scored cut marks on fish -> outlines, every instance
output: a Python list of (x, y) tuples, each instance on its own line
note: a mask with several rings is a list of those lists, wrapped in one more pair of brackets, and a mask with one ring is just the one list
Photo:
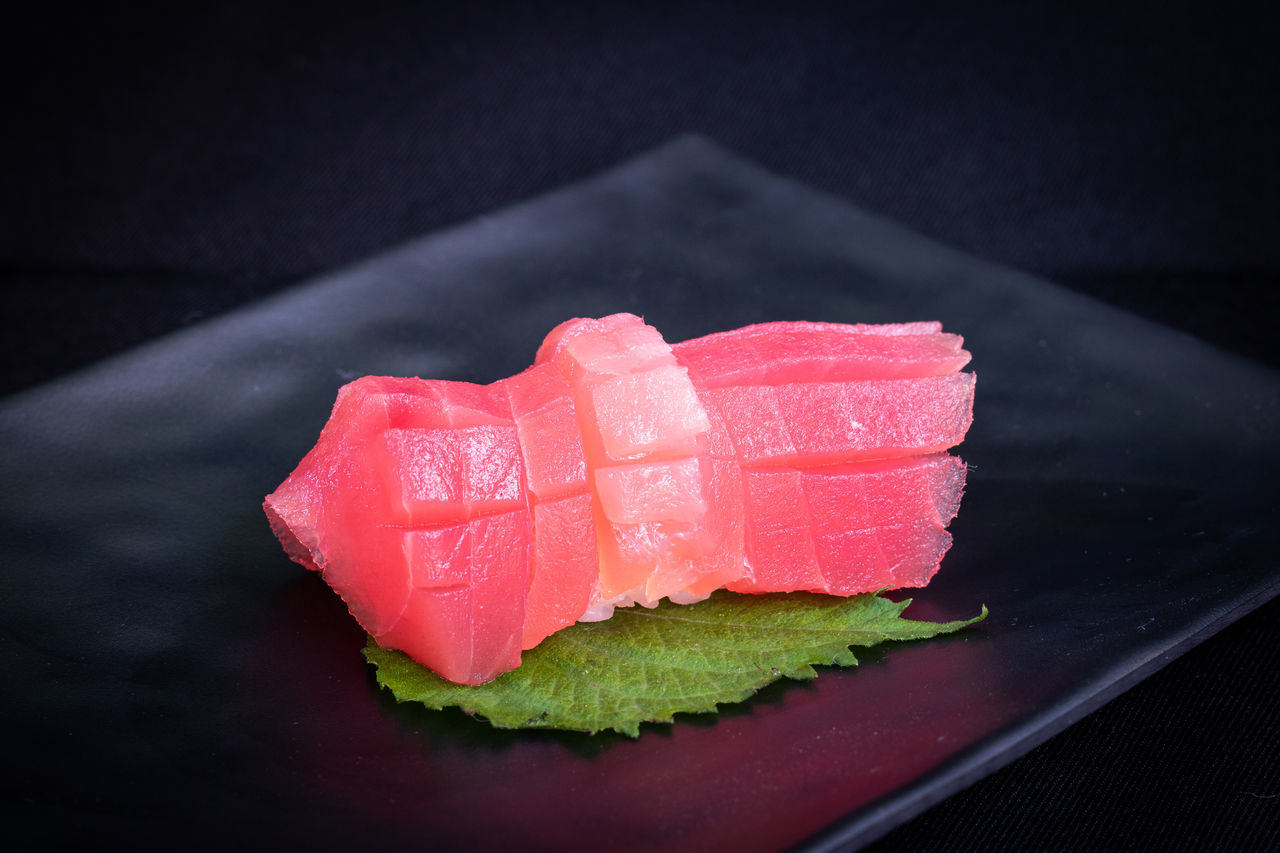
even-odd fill
[(289, 557), (321, 573), (380, 646), (400, 649), (451, 681), (479, 685), (519, 665), (521, 652), (575, 621), (607, 618), (617, 606), (696, 602), (718, 588), (754, 593), (804, 590), (842, 595), (927, 584), (952, 540), (945, 528), (957, 512), (966, 474), (964, 463), (944, 451), (960, 442), (972, 421), (974, 375), (960, 372), (970, 359), (960, 338), (929, 322), (881, 325), (784, 322), (760, 324), (671, 345), (637, 316), (569, 320), (550, 332), (528, 371), (488, 385), (411, 378), (365, 377), (343, 387), (316, 445), (263, 506)]

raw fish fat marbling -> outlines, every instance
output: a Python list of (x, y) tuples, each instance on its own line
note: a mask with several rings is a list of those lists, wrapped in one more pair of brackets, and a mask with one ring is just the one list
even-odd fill
[(961, 338), (928, 321), (880, 326), (775, 321), (673, 344), (635, 315), (563, 322), (548, 335), (529, 370), (489, 385), (409, 378), (365, 377), (343, 387), (316, 445), (263, 506), (289, 557), (322, 575), (365, 629), (383, 646), (400, 649), (452, 682), (478, 685), (520, 665), (521, 652), (576, 621), (605, 619), (619, 606), (654, 606), (663, 598), (690, 604), (721, 588), (747, 593), (807, 591), (843, 595), (928, 584), (952, 540), (945, 529), (958, 510), (965, 479), (965, 463), (945, 451), (961, 442), (972, 420), (975, 379)]

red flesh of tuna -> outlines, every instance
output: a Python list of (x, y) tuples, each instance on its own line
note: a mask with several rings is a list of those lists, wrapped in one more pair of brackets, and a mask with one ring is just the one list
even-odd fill
[(749, 593), (806, 590), (842, 595), (927, 584), (951, 542), (946, 526), (958, 510), (966, 466), (943, 451), (961, 442), (972, 418), (974, 375), (958, 372), (969, 361), (961, 340), (934, 323), (863, 326), (792, 322), (761, 324), (671, 345), (636, 316), (621, 314), (594, 320), (569, 320), (550, 333), (529, 370), (488, 386), (433, 380), (368, 377), (344, 386), (315, 448), (265, 503), (266, 514), (291, 559), (322, 573), (364, 628), (386, 647), (399, 648), (451, 681), (479, 685), (519, 665), (520, 653), (576, 620), (605, 618), (614, 606), (695, 600), (721, 587)]

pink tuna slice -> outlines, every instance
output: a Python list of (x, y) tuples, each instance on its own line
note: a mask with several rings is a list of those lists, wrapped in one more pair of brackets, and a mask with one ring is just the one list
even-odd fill
[(553, 365), (543, 363), (496, 384), (505, 387), (517, 426), (533, 522), (533, 543), (521, 647), (532, 648), (556, 631), (577, 621), (587, 609), (596, 590), (598, 568), (592, 492), (588, 484), (586, 461), (570, 386)]
[(941, 324), (929, 322), (879, 325), (854, 325), (802, 322), (772, 322), (721, 332), (676, 344), (672, 348), (681, 364), (686, 365), (700, 390), (735, 385), (776, 385), (785, 383), (907, 378), (945, 374), (960, 370), (971, 359), (958, 335), (941, 333)]
[(279, 489), (265, 500), (268, 517), (297, 541), (364, 628), (382, 644), (401, 649), (451, 681), (477, 684), (519, 664), (530, 547), (530, 519), (516, 429), (505, 392), (465, 383), (368, 377), (344, 386), (319, 442)]
[(723, 572), (724, 561), (739, 571), (742, 550), (728, 551), (738, 540), (722, 541), (717, 532), (726, 527), (719, 519), (728, 509), (711, 501), (710, 421), (694, 387), (658, 331), (631, 314), (569, 322), (554, 329), (538, 356), (556, 367), (572, 387), (590, 477), (596, 490), (595, 517), (600, 561), (599, 579), (590, 619), (607, 617), (614, 605), (638, 603), (652, 605), (712, 573)]
[(859, 460), (903, 456), (942, 451), (959, 443), (971, 424), (974, 374), (953, 373), (927, 377), (722, 387), (700, 391), (702, 401), (721, 412), (742, 465), (793, 464), (808, 467)]
[(519, 665), (522, 652), (575, 621), (606, 617), (615, 606), (694, 601), (719, 588), (751, 593), (807, 590), (842, 595), (927, 584), (952, 541), (945, 528), (958, 509), (966, 475), (963, 462), (943, 452), (961, 441), (972, 420), (974, 377), (958, 371), (970, 360), (961, 339), (932, 322), (866, 326), (799, 322), (765, 323), (668, 346), (658, 331), (631, 314), (563, 322), (546, 337), (532, 368), (489, 386), (434, 380), (367, 377), (343, 387), (316, 446), (263, 506), (289, 557), (322, 574), (366, 630), (386, 647), (399, 648), (451, 681), (479, 685)]
[(958, 510), (966, 471), (962, 460), (944, 453), (915, 457), (807, 469), (767, 468), (744, 471), (749, 576), (728, 584), (729, 589), (741, 592), (789, 592), (800, 590), (847, 595), (886, 588), (924, 586), (932, 577), (952, 540), (945, 529)]

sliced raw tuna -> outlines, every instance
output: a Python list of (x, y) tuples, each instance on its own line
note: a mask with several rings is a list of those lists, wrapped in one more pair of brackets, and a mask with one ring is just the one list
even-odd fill
[(704, 517), (702, 526), (704, 533), (702, 558), (704, 574), (680, 592), (667, 596), (680, 603), (687, 603), (705, 596), (743, 575), (745, 564), (745, 523), (742, 472), (728, 429), (720, 412), (708, 405), (707, 412), (710, 428), (706, 434), (706, 449), (701, 461), (707, 476), (705, 487), (708, 514)]
[(598, 564), (592, 491), (588, 482), (585, 453), (570, 386), (552, 363), (542, 363), (499, 383), (509, 397), (523, 456), (525, 478), (532, 517), (533, 545), (531, 554), (522, 648), (532, 648), (552, 633), (577, 621), (588, 607), (596, 591)]
[(479, 684), (520, 665), (525, 613), (525, 591), (529, 569), (530, 517), (527, 508), (516, 511), (483, 516), (450, 526), (430, 526), (402, 532), (403, 561), (410, 567), (412, 589), (406, 605), (393, 627), (375, 637), (384, 645), (402, 650), (444, 677), (458, 683)]
[(809, 466), (865, 459), (894, 457), (942, 451), (959, 443), (971, 424), (974, 389), (974, 374), (955, 373), (915, 378), (722, 387), (700, 391), (704, 403), (721, 411), (741, 464), (746, 467), (776, 464)]
[(521, 648), (532, 648), (553, 633), (581, 619), (595, 597), (598, 561), (593, 508), (593, 496), (588, 492), (547, 502), (535, 501), (532, 506), (534, 540)]
[(585, 455), (570, 385), (552, 365), (543, 363), (498, 383), (507, 393), (518, 432), (530, 492), (540, 500), (552, 500), (558, 497), (589, 492)]
[(868, 327), (815, 323), (764, 323), (671, 346), (637, 316), (622, 314), (561, 324), (547, 336), (530, 370), (488, 386), (429, 380), (368, 377), (343, 387), (317, 444), (263, 506), (289, 556), (323, 575), (366, 629), (385, 646), (400, 648), (450, 680), (478, 685), (519, 664), (521, 652), (574, 621), (607, 617), (615, 606), (694, 601), (721, 587), (748, 592), (811, 590), (842, 595), (928, 583), (951, 541), (945, 528), (957, 510), (965, 475), (963, 462), (942, 452), (960, 441), (971, 422), (974, 378), (958, 371), (970, 359), (959, 338), (931, 322)]
[(844, 595), (908, 586), (923, 586), (933, 575), (952, 540), (945, 528), (956, 514), (965, 481), (964, 462), (945, 453), (932, 455), (808, 469), (780, 468), (751, 469), (743, 472), (747, 534), (747, 576), (727, 585), (732, 590), (746, 592), (787, 592), (804, 590)]
[(551, 332), (538, 357), (555, 365), (573, 387), (579, 425), (582, 431), (588, 471), (596, 492), (595, 513), (601, 572), (590, 618), (605, 618), (615, 605), (637, 603), (651, 605), (716, 571), (725, 547), (717, 535), (723, 510), (710, 502), (713, 472), (707, 434), (712, 427), (694, 386), (657, 331), (632, 315), (616, 315), (598, 320), (570, 321)]
[(462, 383), (369, 377), (344, 386), (319, 442), (285, 483), (266, 499), (266, 513), (287, 541), (296, 542), (306, 554), (289, 553), (321, 570), (327, 582), (344, 598), (358, 622), (379, 641), (404, 650), (448, 679), (477, 684), (519, 664), (531, 540), (530, 521), (518, 435), (504, 389)]
[(958, 371), (970, 360), (959, 336), (941, 332), (941, 324), (929, 322), (885, 325), (851, 325), (803, 322), (775, 322), (744, 327), (675, 344), (672, 349), (700, 389), (739, 385), (773, 385), (782, 383), (904, 378), (938, 375)]

